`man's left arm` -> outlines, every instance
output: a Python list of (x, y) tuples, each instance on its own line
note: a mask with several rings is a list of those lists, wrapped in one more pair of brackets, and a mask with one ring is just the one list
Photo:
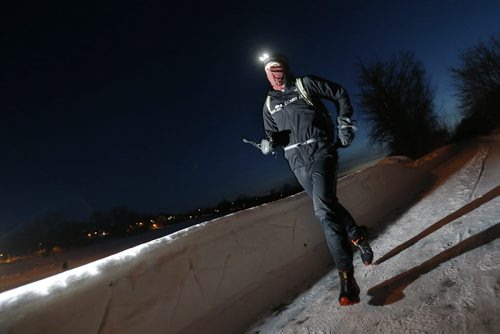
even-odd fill
[(357, 129), (356, 122), (351, 119), (353, 112), (352, 106), (347, 90), (337, 83), (319, 77), (311, 76), (307, 76), (302, 79), (305, 89), (312, 97), (321, 98), (332, 101), (336, 105), (338, 117), (337, 118), (337, 135), (340, 142), (340, 147), (346, 147), (350, 145), (354, 138), (354, 133)]
[(351, 118), (353, 110), (349, 96), (346, 90), (342, 86), (337, 83), (319, 77), (313, 76), (307, 76), (302, 79), (305, 88), (309, 94), (313, 97), (317, 97), (326, 99), (331, 101), (335, 103), (337, 110), (338, 116)]

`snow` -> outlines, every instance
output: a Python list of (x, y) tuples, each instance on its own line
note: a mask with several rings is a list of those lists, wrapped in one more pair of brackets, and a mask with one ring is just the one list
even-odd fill
[[(284, 309), (265, 318), (250, 328), (246, 333), (395, 333), (408, 332), (431, 333), (496, 333), (500, 332), (500, 158), (499, 137), (491, 136), (460, 146), (460, 150), (440, 164), (429, 169), (435, 180), (421, 198), (404, 211), (385, 222), (386, 226), (371, 242), (377, 258), (373, 266), (365, 267), (358, 262), (355, 266), (357, 280), (362, 290), (361, 303), (348, 307), (339, 307), (337, 300), (339, 286), (336, 271), (332, 270), (311, 288), (300, 295)], [(413, 163), (416, 166), (423, 167), (432, 159), (431, 155)], [(450, 149), (439, 151), (438, 157)]]
[(500, 135), (495, 135), (444, 147), (416, 161), (403, 157), (391, 157), (341, 178), (338, 184), (340, 200), (360, 223), (370, 228), (376, 261), (368, 268), (355, 256), (355, 275), (362, 290), (360, 304), (340, 308), (337, 300), (339, 287), (338, 276), (332, 265), (319, 225), (315, 222), (310, 201), (303, 193), (275, 202), (200, 224), (50, 277), (0, 293), (0, 333), (142, 333), (331, 333), (342, 332), (365, 333), (381, 332), (500, 333)]
[(193, 225), (192, 221), (188, 221), (172, 225), (167, 226), (161, 229), (150, 231), (136, 235), (109, 240), (101, 240), (101, 242), (85, 247), (66, 250), (60, 253), (53, 253), (48, 256), (38, 257), (32, 257), (4, 265), (0, 265), (0, 292), (15, 288), (41, 279), (55, 275), (65, 270), (61, 267), (65, 262), (69, 268), (76, 268), (139, 245), (164, 236)]

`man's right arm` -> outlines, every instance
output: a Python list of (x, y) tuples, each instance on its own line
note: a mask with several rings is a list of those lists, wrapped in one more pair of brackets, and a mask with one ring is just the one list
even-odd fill
[(268, 138), (272, 138), (273, 134), (278, 132), (279, 131), (275, 122), (272, 116), (268, 110), (266, 105), (264, 105), (263, 110), (263, 115), (264, 127), (266, 135)]
[(273, 136), (278, 133), (278, 129), (274, 120), (267, 108), (267, 105), (264, 105), (263, 110), (263, 115), (264, 127), (267, 138), (262, 139), (260, 145), (262, 153), (266, 155), (274, 151), (276, 145), (273, 141)]

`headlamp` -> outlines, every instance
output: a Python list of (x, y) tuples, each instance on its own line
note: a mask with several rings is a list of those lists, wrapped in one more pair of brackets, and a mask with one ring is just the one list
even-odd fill
[(264, 62), (270, 58), (270, 57), (267, 53), (263, 53), (259, 58), (260, 61), (263, 62)]

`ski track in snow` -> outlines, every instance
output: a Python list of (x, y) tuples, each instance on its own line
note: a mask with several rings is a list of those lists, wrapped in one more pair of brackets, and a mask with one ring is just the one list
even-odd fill
[(403, 333), (500, 333), (500, 234), (500, 199), (497, 188), (491, 198), (481, 197), (500, 184), (500, 138), (490, 137), (467, 148), (432, 171), (436, 177), (435, 185), (425, 196), (392, 222), (372, 243), (377, 260), (416, 236), (416, 240), (377, 265), (365, 267), (360, 264), (359, 256), (355, 254), (355, 275), (362, 290), (360, 303), (350, 307), (340, 307), (337, 300), (339, 287), (336, 269), (332, 270), (312, 287), (296, 298), (287, 308), (274, 313), (249, 329), (246, 333)]

